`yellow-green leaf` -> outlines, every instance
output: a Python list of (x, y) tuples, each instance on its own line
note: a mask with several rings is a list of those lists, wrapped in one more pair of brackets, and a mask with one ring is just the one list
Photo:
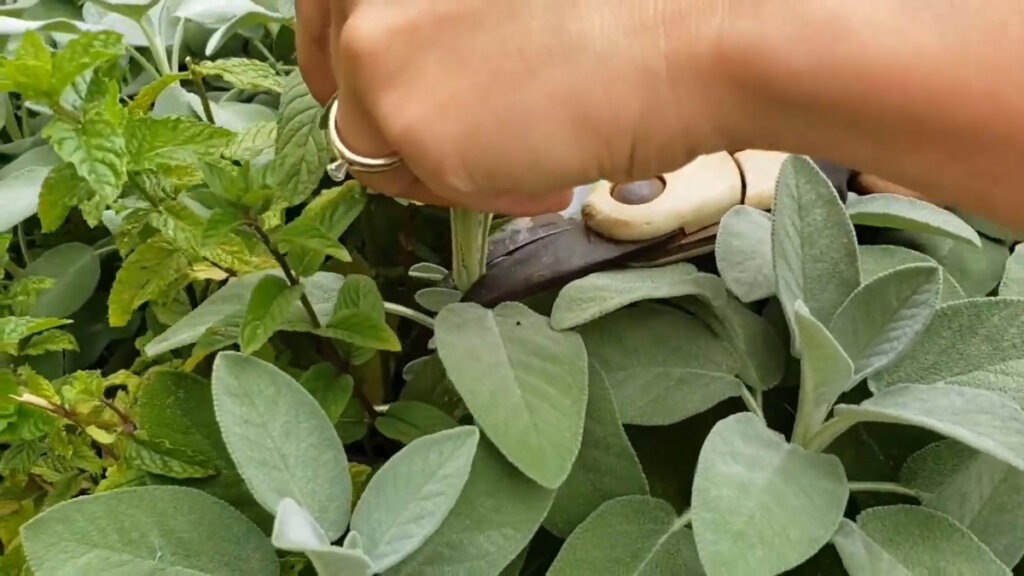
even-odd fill
[(108, 301), (110, 327), (125, 326), (136, 309), (157, 296), (188, 273), (188, 260), (176, 247), (158, 235), (140, 246), (125, 260), (117, 274)]
[(181, 116), (170, 116), (158, 117), (145, 116), (133, 119), (127, 124), (126, 135), (127, 150), (130, 157), (129, 167), (134, 170), (157, 169), (165, 166), (192, 165), (202, 158), (219, 156), (221, 152), (233, 139), (233, 132), (193, 118)]
[(211, 76), (219, 76), (236, 88), (246, 90), (265, 90), (275, 92), (281, 92), (283, 88), (283, 81), (269, 65), (258, 60), (234, 57), (230, 57), (212, 61), (204, 61), (197, 65), (198, 70), (204, 75)]
[(121, 35), (113, 31), (103, 30), (104, 31), (86, 32), (70, 40), (53, 58), (53, 72), (51, 88), (51, 94), (54, 99), (59, 99), (61, 94), (77, 77), (93, 67), (121, 56), (125, 53), (125, 44)]
[(38, 215), (42, 224), (43, 232), (52, 232), (56, 230), (63, 224), (71, 210), (76, 206), (90, 199), (93, 194), (92, 188), (86, 180), (80, 176), (72, 163), (64, 162), (49, 172), (42, 184), (39, 200)]

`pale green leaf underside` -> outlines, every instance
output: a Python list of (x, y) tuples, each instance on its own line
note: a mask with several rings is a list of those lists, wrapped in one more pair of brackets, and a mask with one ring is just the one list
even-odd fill
[(262, 360), (232, 352), (218, 354), (214, 363), (212, 380), (215, 411), (225, 443), (239, 471), (256, 500), (269, 512), (276, 513), (283, 498), (291, 498), (309, 512), (332, 541), (341, 535), (348, 525), (352, 490), (346, 455), (340, 439), (318, 403), (300, 384), (278, 368)]
[(461, 426), (416, 439), (389, 459), (374, 475), (362, 495), (351, 517), (351, 529), (359, 534), (363, 543), (362, 550), (371, 560), (376, 572), (383, 572), (396, 564), (413, 552), (437, 530), (455, 504), (467, 481), (480, 436), (479, 430), (473, 426)]
[(1004, 297), (1024, 297), (1024, 244), (1018, 244), (1014, 249), (1010, 257), (1007, 261), (1004, 275), (999, 287), (998, 294)]
[(718, 422), (705, 440), (698, 461), (693, 485), (692, 524), (701, 560), (706, 570), (713, 574), (773, 575), (794, 568), (812, 556), (828, 542), (842, 517), (848, 498), (848, 488), (843, 466), (836, 456), (808, 452), (788, 442), (750, 412), (735, 414)]
[(947, 515), (968, 529), (982, 542), (1007, 566), (1015, 566), (1024, 556), (1024, 525), (1020, 521), (1024, 508), (1024, 472), (991, 456), (977, 451), (954, 440), (942, 440), (926, 447), (909, 458), (900, 471), (900, 482), (924, 493), (923, 505)]
[(603, 371), (591, 366), (589, 373), (589, 394), (583, 440), (580, 451), (569, 475), (558, 491), (544, 525), (556, 535), (565, 538), (596, 509), (603, 503), (616, 497), (631, 495), (649, 495), (649, 489), (643, 470), (623, 428), (609, 387)]
[(677, 516), (671, 505), (662, 500), (646, 496), (623, 496), (605, 502), (568, 537), (547, 574), (553, 576), (612, 574), (619, 576), (659, 576), (663, 574), (698, 575), (703, 573), (692, 533)]
[(900, 358), (886, 369), (872, 377), (869, 382), (873, 390), (877, 391), (902, 383), (928, 384), (943, 383), (997, 391), (1008, 395), (1024, 406), (1024, 336), (1024, 299), (1012, 298), (980, 298), (959, 301), (941, 306), (936, 312), (928, 325)]
[(849, 217), (854, 224), (916, 231), (939, 235), (981, 247), (981, 240), (976, 231), (954, 213), (922, 200), (895, 194), (883, 193), (876, 193), (849, 199), (847, 206)]
[(645, 303), (617, 311), (585, 325), (581, 329), (592, 368), (601, 372), (609, 384), (623, 424), (666, 425), (689, 418), (741, 393), (742, 384), (736, 376), (739, 366), (735, 353), (705, 324), (690, 314), (657, 304)]
[(801, 346), (802, 360), (800, 364), (801, 374), (797, 420), (794, 430), (794, 438), (803, 439), (803, 434), (807, 434), (818, 428), (825, 420), (833, 404), (854, 382), (854, 365), (839, 343), (835, 340), (826, 327), (815, 319), (801, 301), (797, 301), (794, 311), (794, 323)]
[(1010, 570), (999, 562), (991, 552), (968, 531), (947, 516), (920, 506), (898, 505), (872, 508), (859, 514), (856, 522), (864, 536), (869, 538), (890, 556), (913, 574), (969, 574), (973, 576), (1009, 576)]
[(772, 263), (772, 216), (764, 211), (741, 205), (731, 208), (720, 221), (715, 248), (715, 257), (719, 273), (731, 292), (743, 302), (752, 302), (764, 299), (775, 295), (776, 283), (775, 273)]
[(126, 488), (71, 500), (54, 506), (24, 525), (21, 530), (22, 542), (34, 574), (41, 576), (61, 574), (111, 574), (114, 567), (121, 574), (159, 574), (187, 576), (236, 574), (278, 576), (279, 566), (273, 548), (260, 529), (235, 509), (205, 493), (191, 488), (146, 486), (141, 488)]
[(884, 368), (897, 358), (928, 324), (937, 309), (941, 285), (940, 269), (935, 265), (915, 264), (901, 267), (881, 275), (857, 289), (840, 309), (828, 329), (854, 362), (856, 379), (861, 380)]
[[(859, 247), (862, 282), (867, 283), (884, 273), (909, 264), (931, 264), (938, 265), (938, 262), (923, 253), (900, 246), (884, 245), (865, 245)], [(963, 290), (949, 272), (942, 268), (942, 286), (939, 299), (939, 304), (944, 304), (965, 298)]]
[(861, 530), (856, 524), (844, 517), (832, 537), (832, 543), (835, 547), (849, 576), (877, 576), (883, 574), (889, 576), (913, 576), (909, 570), (865, 534)]
[(450, 379), (483, 430), (512, 463), (544, 487), (553, 488), (559, 486), (568, 474), (580, 448), (587, 398), (587, 352), (579, 335), (569, 332), (556, 332), (550, 328), (548, 319), (517, 303), (503, 303), (491, 311), (475, 304), (459, 303), (446, 306), (437, 317), (435, 338), (438, 352)]
[(544, 488), (520, 472), (485, 437), (481, 437), (467, 482), (455, 505), (442, 524), (419, 548), (388, 572), (389, 576), (446, 576), (453, 574), (488, 576), (498, 573), (513, 560), (535, 534), (551, 504), (555, 492)]
[(788, 318), (792, 318), (794, 303), (801, 299), (815, 318), (827, 325), (841, 305), (860, 284), (859, 259), (854, 229), (833, 187), (811, 160), (801, 156), (790, 156), (782, 166), (773, 208), (772, 244), (777, 293)]
[(952, 438), (1024, 471), (1024, 410), (1003, 395), (990, 391), (943, 384), (920, 385), (916, 384), (902, 384), (885, 390), (857, 405), (837, 405), (834, 410), (836, 418), (852, 421), (891, 423), (918, 426)]
[(576, 328), (628, 305), (645, 300), (661, 299), (702, 293), (708, 289), (702, 284), (702, 276), (692, 264), (684, 262), (661, 267), (609, 270), (594, 273), (569, 283), (560, 291), (552, 309), (551, 324), (557, 331)]

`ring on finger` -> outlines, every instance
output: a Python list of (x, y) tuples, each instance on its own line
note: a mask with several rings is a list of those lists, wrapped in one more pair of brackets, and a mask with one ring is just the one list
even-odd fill
[(350, 171), (367, 173), (371, 174), (385, 172), (395, 168), (402, 164), (402, 159), (398, 154), (380, 158), (367, 157), (354, 153), (345, 146), (338, 133), (337, 118), (338, 100), (335, 94), (328, 103), (328, 124), (327, 128), (332, 146), (338, 159), (327, 166), (327, 171), (330, 177), (338, 182), (342, 182)]

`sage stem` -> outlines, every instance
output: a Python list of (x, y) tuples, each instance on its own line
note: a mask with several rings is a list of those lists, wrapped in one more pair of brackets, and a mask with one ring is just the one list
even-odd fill
[(160, 70), (159, 76), (172, 73), (168, 60), (166, 49), (158, 32), (154, 29), (151, 21), (148, 16), (144, 16), (137, 21), (152, 53), (158, 69)]
[(893, 482), (849, 482), (848, 485), (851, 492), (870, 492), (887, 493), (908, 496), (916, 499), (922, 501), (922, 494), (918, 491)]
[(487, 245), (493, 214), (486, 212), (482, 212), (460, 207), (451, 208), (451, 220), (453, 263), (453, 276), (457, 289), (464, 293), (486, 272)]

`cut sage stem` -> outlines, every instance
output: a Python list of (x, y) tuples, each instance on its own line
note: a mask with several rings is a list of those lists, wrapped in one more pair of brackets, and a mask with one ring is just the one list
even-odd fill
[(486, 212), (481, 212), (461, 207), (451, 208), (451, 222), (453, 261), (453, 279), (459, 291), (464, 292), (486, 271), (487, 243), (493, 214)]

